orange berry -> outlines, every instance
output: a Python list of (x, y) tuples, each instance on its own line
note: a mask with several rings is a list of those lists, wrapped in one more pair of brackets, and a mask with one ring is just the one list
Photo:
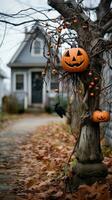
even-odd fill
[(75, 17), (73, 21), (75, 23), (77, 23), (78, 21)]
[(92, 92), (91, 91), (90, 96), (94, 96), (94, 93)]
[(90, 90), (92, 87), (92, 85), (89, 85)]
[(42, 76), (45, 76), (46, 75), (45, 71), (42, 71)]
[(94, 80), (98, 80), (99, 78), (98, 77), (94, 77)]
[(55, 74), (53, 75), (57, 74), (57, 70), (55, 69), (53, 69), (52, 72), (52, 74)]
[(97, 86), (94, 88), (97, 90), (101, 89)]
[(50, 54), (49, 50), (47, 53), (48, 57)]
[(59, 89), (55, 89), (54, 91), (58, 93), (59, 91)]
[(82, 26), (84, 30), (85, 29), (89, 27), (85, 25), (84, 25)]
[(92, 72), (91, 71), (87, 74), (90, 76), (92, 76)]
[(94, 86), (96, 84), (94, 82), (90, 82), (90, 85)]

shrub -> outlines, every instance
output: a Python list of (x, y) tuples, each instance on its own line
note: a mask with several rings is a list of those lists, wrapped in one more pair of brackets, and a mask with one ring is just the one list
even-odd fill
[(56, 103), (60, 102), (60, 104), (66, 111), (68, 103), (67, 98), (67, 96), (63, 95), (65, 96), (60, 95), (59, 97), (55, 97), (54, 102)]
[(48, 113), (53, 113), (53, 109), (52, 106), (45, 106), (45, 111)]
[(7, 96), (4, 96), (3, 99), (3, 112), (6, 112), (11, 114), (22, 113), (24, 112), (24, 106), (20, 103), (16, 97), (17, 96), (11, 95)]

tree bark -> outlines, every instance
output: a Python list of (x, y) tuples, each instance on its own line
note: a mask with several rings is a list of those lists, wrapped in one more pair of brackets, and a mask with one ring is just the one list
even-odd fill
[[(91, 120), (91, 113), (90, 116), (86, 118), (83, 118), (83, 122), (81, 123), (81, 127), (80, 134), (76, 147), (76, 151), (75, 153), (77, 161), (77, 163), (75, 167), (73, 169), (73, 176), (71, 180), (71, 182), (73, 186), (73, 188), (77, 188), (79, 185), (80, 184), (91, 184), (97, 181), (99, 181), (103, 179), (107, 176), (107, 167), (102, 163), (103, 159), (103, 157), (100, 145), (100, 130), (99, 123), (96, 123)], [(93, 96), (91, 100), (90, 96), (87, 102), (89, 110), (90, 113), (96, 109), (94, 108), (99, 106), (99, 99), (94, 97)], [(86, 110), (85, 113), (86, 115)]]
[(79, 162), (84, 163), (94, 163), (101, 162), (103, 159), (103, 157), (100, 146), (99, 124), (100, 123), (96, 123), (90, 122), (89, 123), (83, 126), (81, 132), (80, 139), (77, 145), (76, 152), (76, 157)]
[[(88, 96), (85, 103), (86, 105), (83, 111), (85, 114), (89, 113), (89, 116), (83, 118), (81, 124), (80, 132), (80, 136), (76, 148), (76, 153), (77, 163), (73, 170), (73, 175), (70, 180), (73, 187), (73, 189), (78, 187), (80, 184), (84, 183), (91, 184), (97, 181), (101, 180), (106, 177), (107, 173), (107, 167), (102, 163), (103, 157), (101, 150), (100, 143), (100, 132), (99, 123), (92, 122), (91, 118), (91, 114), (94, 110), (99, 108), (99, 96), (100, 90), (96, 91), (94, 96), (91, 98), (88, 83), (88, 70), (78, 75), (80, 79), (84, 85), (85, 93), (88, 92)], [(95, 71), (100, 78), (103, 60), (102, 54), (99, 55), (105, 47), (104, 42), (102, 37), (106, 30), (102, 28), (103, 23), (98, 24), (100, 19), (100, 23), (106, 13), (110, 6), (111, 0), (107, 1), (105, 0), (101, 0), (99, 6), (97, 10), (97, 21), (95, 23), (90, 20), (90, 17), (87, 21), (87, 17), (79, 5), (76, 6), (76, 1), (68, 0), (69, 4), (64, 2), (63, 0), (58, 0), (58, 4), (56, 0), (48, 0), (49, 4), (63, 15), (67, 21), (66, 14), (67, 12), (70, 21), (75, 14), (81, 25), (74, 26), (74, 30), (77, 32), (79, 39), (79, 46), (85, 49), (88, 53), (90, 57), (90, 63), (89, 70)], [(109, 28), (111, 24), (111, 20), (104, 26)], [(87, 29), (82, 28), (84, 23), (86, 23)], [(100, 88), (101, 82), (99, 79), (98, 87)], [(60, 1), (60, 6), (59, 4)]]

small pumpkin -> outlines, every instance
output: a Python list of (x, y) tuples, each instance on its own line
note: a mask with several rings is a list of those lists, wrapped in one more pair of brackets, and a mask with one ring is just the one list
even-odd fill
[(63, 69), (69, 72), (81, 72), (83, 71), (88, 67), (89, 63), (89, 58), (85, 50), (81, 48), (71, 48), (67, 50), (66, 50), (63, 55), (62, 58), (61, 62), (62, 64)]
[(110, 113), (107, 111), (103, 111), (97, 110), (93, 112), (92, 115), (92, 121), (97, 122), (106, 122), (110, 120)]

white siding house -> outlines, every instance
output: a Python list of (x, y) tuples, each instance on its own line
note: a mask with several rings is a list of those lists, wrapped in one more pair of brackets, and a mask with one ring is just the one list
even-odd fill
[(26, 34), (24, 40), (8, 64), (8, 65), (11, 69), (11, 93), (15, 95), (18, 99), (24, 106), (25, 109), (33, 107), (39, 107), (44, 108), (46, 105), (48, 101), (48, 96), (52, 91), (51, 85), (52, 81), (51, 79), (51, 75), (49, 74), (46, 75), (44, 80), (43, 81), (42, 73), (45, 68), (47, 60), (43, 55), (43, 51), (48, 53), (48, 48), (46, 44), (46, 34), (43, 29), (37, 26), (36, 27), (36, 37), (37, 38), (33, 39), (33, 34), (31, 34), (31, 32)]
[(0, 71), (0, 112), (2, 108), (2, 98), (4, 94), (4, 80), (6, 77), (6, 76), (3, 70), (1, 68)]

